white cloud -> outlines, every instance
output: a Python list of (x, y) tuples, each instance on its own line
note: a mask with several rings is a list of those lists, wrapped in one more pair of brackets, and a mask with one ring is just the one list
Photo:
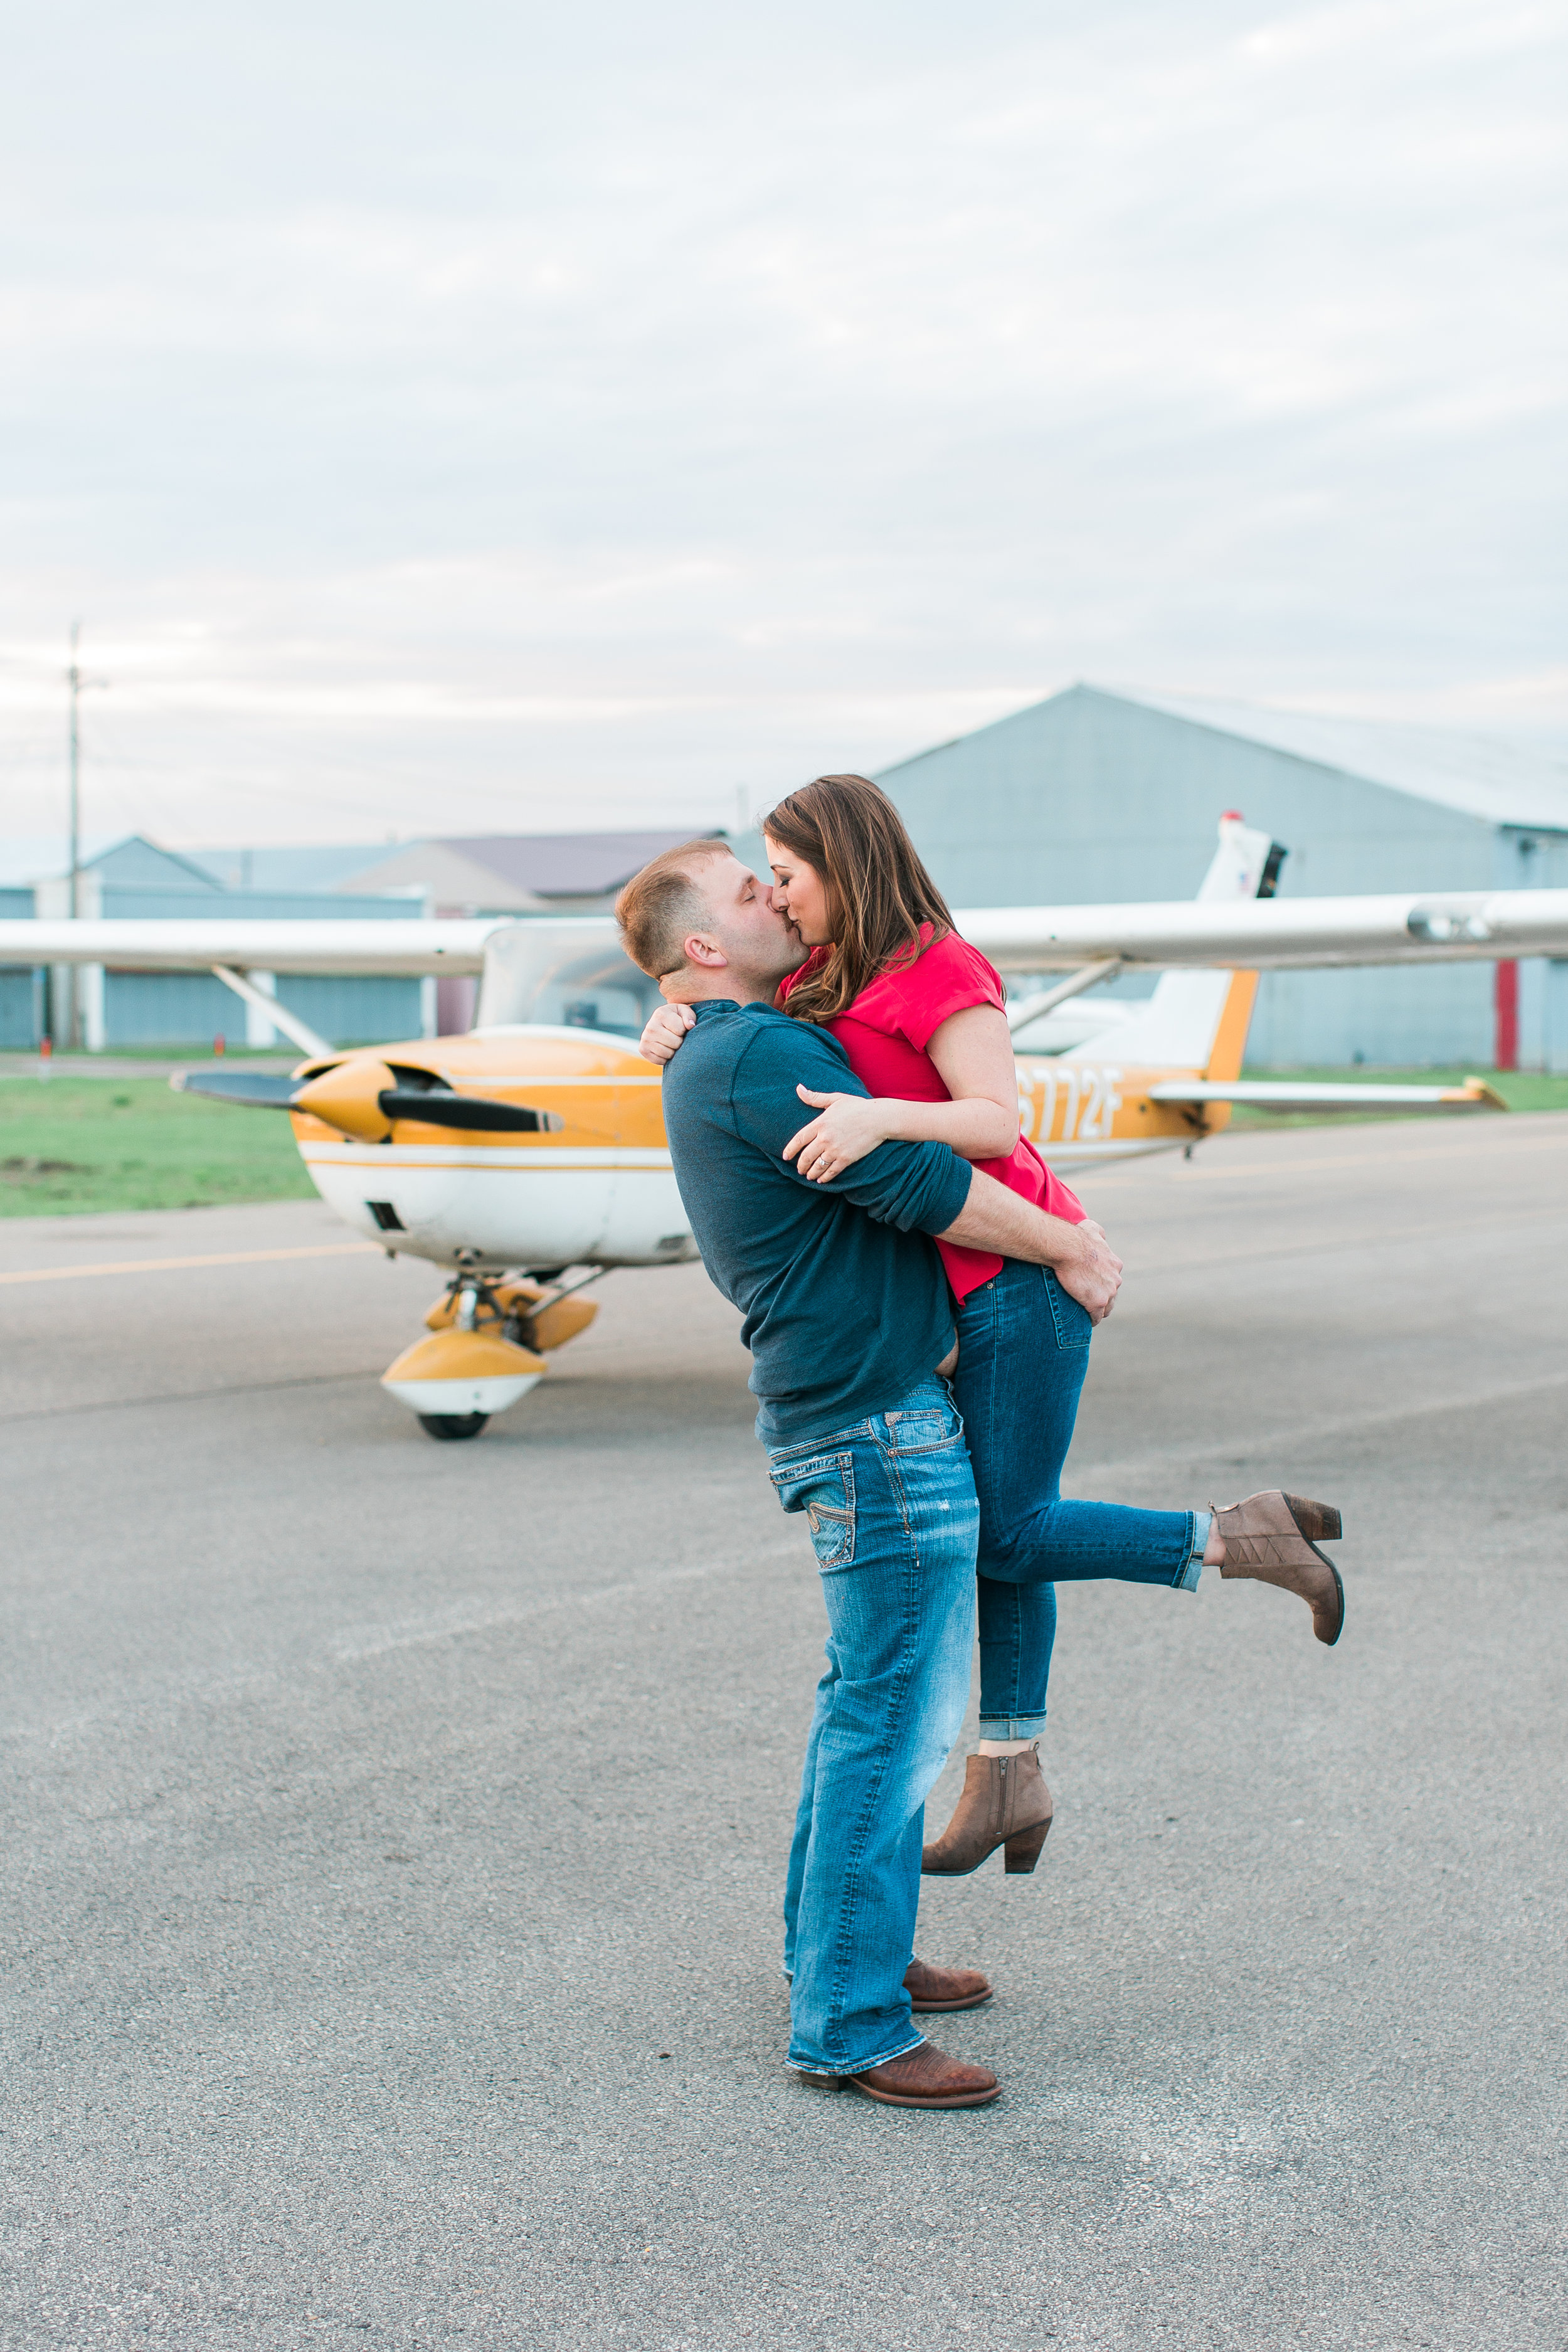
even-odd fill
[(1, 260), (0, 745), (16, 827), (45, 830), (59, 793), (58, 668), (71, 616), (115, 687), (89, 709), (89, 794), (176, 835), (336, 833), (430, 822), (526, 824), (727, 815), (737, 777), (772, 792), (822, 766), (877, 765), (1085, 673), (1287, 702), (1518, 724), (1568, 723), (1560, 660), (1563, 354), (1560, 136), (1549, 96), (1567, 37), (1556, 12), (1457, 0), (1046, 11), (1011, 0), (961, 16), (921, 0), (752, 11), (603, 5), (565, 12), (280, 5), (268, 11), (84, 4), (34, 18), (10, 61), (0, 137), (16, 234)]

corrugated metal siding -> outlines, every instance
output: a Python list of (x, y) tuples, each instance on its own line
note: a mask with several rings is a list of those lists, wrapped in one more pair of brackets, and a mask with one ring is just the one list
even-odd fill
[(41, 985), (39, 977), (29, 970), (0, 969), (0, 1048), (28, 1050), (37, 1045), (40, 1033)]
[(1247, 1066), (1255, 1068), (1342, 1066), (1358, 1062), (1395, 1067), (1491, 1066), (1494, 1049), (1493, 966), (1483, 964), (1381, 970), (1266, 973), (1261, 980), (1247, 1048)]
[[(247, 1032), (245, 1005), (221, 982), (203, 974), (108, 972), (105, 976), (105, 1045), (207, 1045), (217, 1034), (232, 1044), (243, 1044)], [(325, 893), (127, 888), (106, 885), (101, 897), (105, 919), (179, 919), (216, 913), (242, 919), (408, 919), (411, 903), (405, 898)], [(331, 1044), (385, 1042), (418, 1037), (421, 1026), (421, 984), (417, 979), (288, 976), (279, 982), (279, 999)], [(279, 1038), (280, 1050), (292, 1051), (289, 1041)]]
[(277, 984), (279, 1000), (331, 1044), (373, 1043), (417, 1040), (421, 1034), (421, 982), (417, 978), (320, 977), (280, 975)]
[[(42, 975), (29, 968), (0, 968), (0, 1048), (27, 1050), (38, 1045), (42, 1024)], [(31, 919), (35, 913), (34, 895), (30, 888), (0, 888), (0, 920)]]
[(106, 1047), (209, 1045), (217, 1034), (242, 1045), (246, 1034), (245, 1008), (233, 993), (215, 978), (200, 973), (108, 972), (104, 980), (104, 1033)]
[(216, 915), (239, 919), (406, 920), (422, 911), (419, 901), (403, 896), (237, 890), (128, 887), (107, 882), (102, 886), (101, 912), (104, 919), (209, 919)]
[[(219, 981), (200, 973), (108, 972), (105, 976), (105, 1035), (106, 1046), (208, 1045), (219, 1034), (231, 1045), (242, 1045), (246, 1036), (245, 1005)], [(420, 1036), (421, 991), (418, 979), (289, 975), (278, 982), (279, 1000), (332, 1045), (412, 1040)], [(279, 1038), (279, 1051), (294, 1051), (289, 1040)]]
[(1524, 1057), (1529, 1066), (1538, 1061), (1539, 1066), (1553, 1073), (1568, 1073), (1568, 960), (1555, 960), (1541, 964), (1542, 985), (1542, 1016), (1539, 1038), (1531, 1042), (1536, 1050)]
[[(1568, 1072), (1568, 961), (1536, 960), (1521, 960), (1519, 969), (1519, 1047), (1521, 1067)], [(1501, 887), (1568, 888), (1568, 836), (1531, 827), (1500, 827), (1496, 837), (1497, 883)]]

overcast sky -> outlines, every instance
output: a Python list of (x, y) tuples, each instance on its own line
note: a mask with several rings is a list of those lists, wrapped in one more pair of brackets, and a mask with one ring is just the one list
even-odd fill
[(111, 681), (85, 705), (87, 822), (194, 842), (722, 820), (824, 768), (875, 768), (1082, 677), (1510, 731), (1568, 732), (1564, 610), (1563, 10), (1498, 0), (1349, 0), (1349, 5), (1023, 1), (535, 5), (58, 0), (10, 18), (0, 109), (5, 360), (0, 392), (0, 744), (7, 834), (47, 831), (63, 807), (65, 634), (80, 615), (88, 668)]

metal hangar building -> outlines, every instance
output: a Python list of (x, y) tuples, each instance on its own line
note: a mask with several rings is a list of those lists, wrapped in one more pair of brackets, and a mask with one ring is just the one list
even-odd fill
[[(1288, 847), (1280, 895), (1316, 896), (1450, 888), (1568, 887), (1568, 764), (1520, 741), (1081, 685), (879, 773), (950, 903), (969, 906), (1167, 899), (1194, 893), (1212, 854), (1217, 816), (1233, 808)], [(1250, 1066), (1380, 1066), (1568, 1068), (1568, 961), (1264, 974), (1247, 1053)], [(1117, 982), (1117, 994), (1147, 993), (1148, 981)]]

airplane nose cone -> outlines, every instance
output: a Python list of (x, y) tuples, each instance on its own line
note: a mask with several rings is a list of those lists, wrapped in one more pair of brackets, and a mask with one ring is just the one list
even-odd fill
[(359, 1140), (378, 1143), (391, 1133), (392, 1123), (377, 1099), (383, 1091), (394, 1089), (397, 1081), (387, 1064), (374, 1056), (354, 1056), (338, 1064), (303, 1087), (293, 1098), (293, 1108), (306, 1112)]

